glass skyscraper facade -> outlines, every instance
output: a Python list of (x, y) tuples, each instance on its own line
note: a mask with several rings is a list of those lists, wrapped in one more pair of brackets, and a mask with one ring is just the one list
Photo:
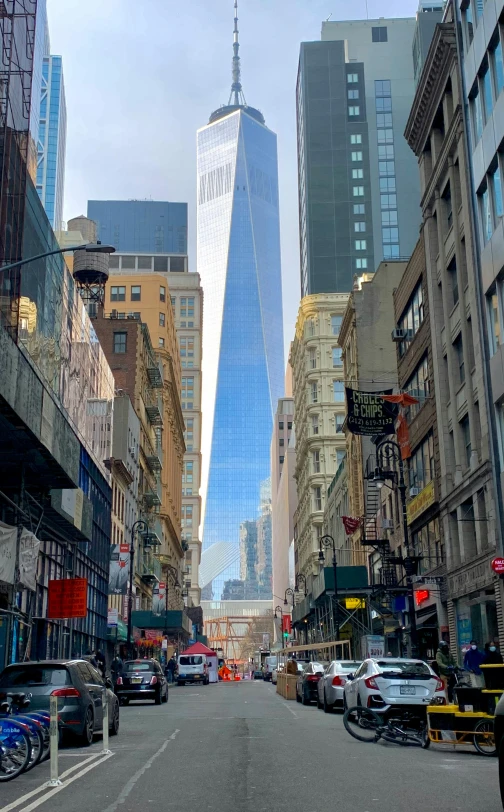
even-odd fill
[(198, 193), (198, 266), (204, 291), (203, 418), (203, 487), (206, 491), (203, 532), (203, 547), (200, 581), (204, 599), (262, 599), (271, 597), (271, 568), (264, 559), (270, 546), (265, 504), (269, 504), (264, 483), (270, 488), (270, 441), (277, 399), (282, 396), (284, 368), (277, 156), (276, 135), (265, 126), (262, 114), (244, 104), (234, 104), (217, 111), (197, 135)]
[(37, 147), (37, 166), (36, 187), (52, 227), (56, 231), (62, 229), (64, 186), (67, 120), (62, 61), (61, 56), (45, 55), (43, 60)]
[[(178, 254), (187, 255), (187, 203), (177, 203), (161, 201), (141, 200), (116, 201), (111, 200), (88, 200), (87, 216), (96, 222), (98, 240), (114, 245), (117, 251), (129, 253)], [(172, 270), (185, 271), (182, 263), (180, 267), (173, 267)]]

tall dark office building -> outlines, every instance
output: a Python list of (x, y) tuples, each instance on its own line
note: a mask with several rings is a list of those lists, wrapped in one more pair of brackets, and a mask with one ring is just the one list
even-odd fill
[[(114, 245), (117, 251), (131, 253), (148, 253), (187, 254), (187, 204), (160, 201), (140, 200), (112, 201), (88, 200), (87, 217), (97, 222), (97, 236), (102, 242)], [(185, 271), (185, 266), (171, 267), (172, 271)]]
[(302, 296), (315, 293), (351, 291), (355, 272), (374, 269), (374, 258), (371, 204), (368, 131), (364, 85), (364, 65), (358, 62), (347, 63), (345, 59), (345, 43), (341, 41), (301, 43), (297, 88), (297, 109), (301, 282)]

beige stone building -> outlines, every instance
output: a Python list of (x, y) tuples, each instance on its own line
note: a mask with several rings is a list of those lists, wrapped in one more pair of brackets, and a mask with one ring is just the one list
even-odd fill
[(290, 361), (293, 372), (294, 418), (296, 429), (296, 462), (295, 477), (298, 495), (298, 505), (295, 515), (296, 536), (295, 545), (295, 570), (307, 577), (318, 574), (319, 540), (322, 534), (326, 492), (345, 453), (345, 437), (343, 431), (345, 416), (345, 398), (342, 353), (337, 340), (348, 299), (348, 294), (313, 294), (302, 299), (297, 318), (295, 338), (291, 346)]

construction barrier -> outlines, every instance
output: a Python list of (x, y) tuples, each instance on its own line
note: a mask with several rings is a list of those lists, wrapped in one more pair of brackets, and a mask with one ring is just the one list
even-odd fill
[(296, 688), (297, 676), (284, 673), (278, 673), (277, 678), (277, 691), (284, 699), (291, 700), (295, 700), (296, 696)]

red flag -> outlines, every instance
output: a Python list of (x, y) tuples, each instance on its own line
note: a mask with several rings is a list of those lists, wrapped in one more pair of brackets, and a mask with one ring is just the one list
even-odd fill
[(400, 393), (402, 394), (390, 395), (381, 395), (382, 399), (388, 402), (395, 403), (399, 404), (404, 407), (419, 403), (419, 400), (415, 398), (407, 393)]
[(410, 443), (408, 422), (401, 413), (398, 418), (396, 433), (398, 443), (401, 453), (401, 459), (405, 460), (411, 457), (412, 452)]
[(361, 523), (361, 519), (347, 516), (342, 516), (342, 521), (345, 529), (346, 535), (351, 535), (360, 527)]

